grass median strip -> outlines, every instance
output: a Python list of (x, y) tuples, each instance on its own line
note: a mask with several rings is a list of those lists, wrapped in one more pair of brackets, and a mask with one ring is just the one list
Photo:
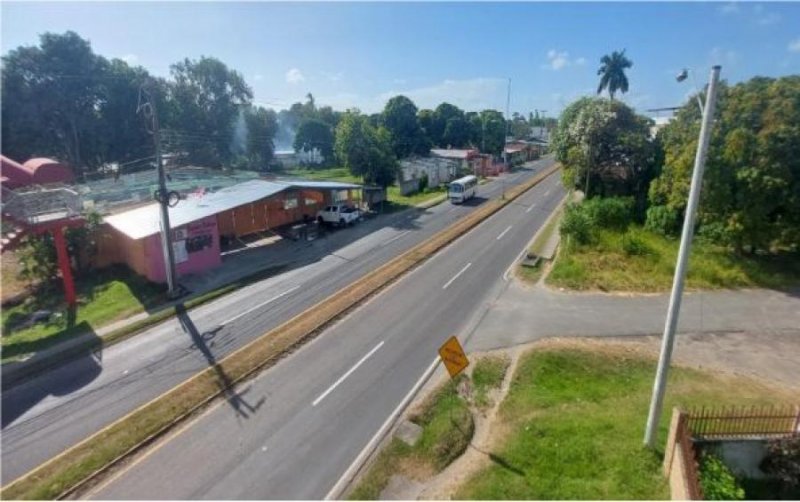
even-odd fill
[(273, 363), (315, 335), (323, 328), (486, 219), (508, 203), (559, 169), (557, 164), (523, 184), (508, 190), (504, 201), (495, 200), (489, 201), (460, 221), (356, 281), (314, 306), (229, 355), (219, 362), (127, 415), (6, 486), (0, 495), (6, 499), (53, 499), (68, 493), (112, 464), (133, 452), (220, 395), (236, 399), (232, 386)]

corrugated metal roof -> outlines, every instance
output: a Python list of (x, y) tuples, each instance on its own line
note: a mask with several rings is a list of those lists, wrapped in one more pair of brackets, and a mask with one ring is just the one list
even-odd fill
[[(361, 188), (359, 185), (335, 182), (313, 181), (274, 182), (262, 180), (253, 180), (221, 189), (213, 193), (180, 201), (175, 208), (169, 208), (170, 226), (175, 228), (233, 208), (269, 197), (290, 188), (343, 189)], [(140, 239), (160, 232), (160, 220), (158, 204), (154, 203), (149, 205), (106, 217), (104, 221), (133, 239)]]

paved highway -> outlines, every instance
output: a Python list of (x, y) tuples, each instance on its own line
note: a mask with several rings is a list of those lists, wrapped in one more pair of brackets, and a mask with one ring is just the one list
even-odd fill
[[(455, 206), (445, 203), (426, 211), (412, 211), (381, 217), (314, 242), (314, 246), (298, 247), (298, 262), (293, 270), (242, 289), (104, 350), (101, 355), (84, 357), (2, 392), (2, 483), (7, 483), (122, 416), (173, 387), (220, 358), (309, 307), (474, 210), (477, 204)], [(542, 159), (528, 169), (507, 175), (505, 187), (522, 182), (552, 163), (552, 159)], [(479, 187), (480, 197), (498, 198), (504, 187), (496, 181)], [(241, 401), (240, 412), (248, 414), (246, 401)]]
[(316, 338), (291, 356), (256, 377), (231, 396), (152, 447), (132, 464), (94, 489), (89, 498), (110, 499), (318, 499), (325, 496), (434, 361), (439, 346), (453, 333), (465, 338), (490, 303), (506, 284), (504, 274), (564, 195), (558, 172), (554, 174)]

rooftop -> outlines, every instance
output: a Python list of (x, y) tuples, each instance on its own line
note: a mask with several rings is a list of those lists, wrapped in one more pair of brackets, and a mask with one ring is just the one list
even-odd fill
[[(300, 188), (334, 190), (360, 188), (360, 185), (334, 182), (300, 180), (296, 181), (278, 182), (259, 180), (252, 180), (230, 186), (200, 197), (191, 197), (181, 201), (173, 208), (169, 208), (170, 227), (178, 227), (227, 210), (266, 198), (291, 188)], [(160, 232), (159, 204), (152, 203), (145, 206), (105, 217), (106, 223), (133, 239), (140, 239)]]

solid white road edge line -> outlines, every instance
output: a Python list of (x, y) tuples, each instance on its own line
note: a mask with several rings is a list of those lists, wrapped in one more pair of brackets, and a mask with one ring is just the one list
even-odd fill
[(367, 458), (375, 449), (398, 417), (420, 389), (437, 368), (440, 358), (437, 356), (398, 405), (387, 418), (375, 434), (365, 446), (331, 489), (325, 496), (323, 500), (331, 500), (339, 497), (347, 486), (352, 480), (364, 463)]
[(500, 240), (512, 227), (512, 225), (509, 225), (507, 228), (496, 237), (496, 240)]
[(446, 289), (462, 274), (473, 264), (470, 262), (465, 266), (454, 276), (446, 283), (443, 285), (442, 289)]
[(404, 236), (409, 233), (410, 233), (410, 230), (406, 230), (395, 236), (389, 239), (383, 243), (384, 246)]
[(224, 326), (272, 302), (300, 288), (300, 284), (290, 289), (251, 308), (239, 314), (220, 323), (219, 326)]
[(379, 344), (364, 356), (332, 385), (316, 399), (312, 402), (312, 406), (316, 406), (320, 402), (328, 395), (348, 377), (361, 365), (386, 343), (382, 340)]

